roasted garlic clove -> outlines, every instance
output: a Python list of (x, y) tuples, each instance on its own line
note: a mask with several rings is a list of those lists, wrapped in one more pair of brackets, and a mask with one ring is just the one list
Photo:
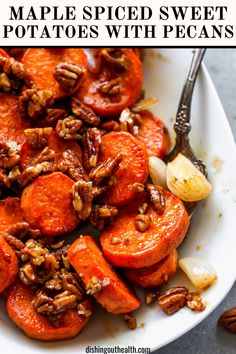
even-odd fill
[(149, 168), (150, 176), (152, 180), (153, 184), (155, 184), (161, 186), (165, 188), (167, 187), (166, 180), (166, 176), (167, 168), (165, 162), (159, 158), (155, 156), (151, 156), (149, 159)]
[(192, 202), (200, 200), (206, 198), (210, 193), (212, 189), (211, 185), (203, 174), (194, 166), (190, 160), (180, 153), (179, 153), (175, 159), (171, 162), (167, 164), (167, 186), (171, 192), (179, 197), (184, 201)]

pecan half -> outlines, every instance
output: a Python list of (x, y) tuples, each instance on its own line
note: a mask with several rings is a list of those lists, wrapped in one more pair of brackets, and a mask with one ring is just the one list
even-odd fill
[(84, 167), (88, 170), (92, 170), (90, 169), (96, 167), (98, 161), (98, 157), (102, 140), (101, 139), (101, 132), (99, 129), (95, 128), (89, 128), (84, 135), (82, 143), (83, 143), (83, 157)]
[(232, 333), (236, 333), (236, 307), (233, 307), (233, 308), (226, 310), (220, 317), (218, 322), (220, 326), (224, 327), (226, 329), (230, 332)]
[(89, 221), (91, 225), (99, 230), (102, 230), (106, 224), (107, 225), (112, 220), (114, 216), (116, 216), (118, 212), (117, 208), (112, 206), (106, 205), (94, 205), (92, 208), (92, 210), (89, 216)]
[(90, 107), (83, 103), (78, 99), (73, 97), (71, 101), (71, 107), (73, 114), (74, 114), (87, 123), (94, 126), (98, 126), (100, 123), (100, 119)]
[(50, 127), (47, 127), (43, 128), (35, 128), (25, 129), (24, 132), (26, 139), (27, 143), (36, 149), (43, 148), (47, 145), (48, 141), (49, 138), (52, 131), (52, 128)]
[(50, 149), (47, 145), (43, 150), (38, 153), (31, 161), (31, 165), (33, 165), (33, 166), (38, 164), (44, 162), (54, 161), (55, 155), (55, 150)]
[(81, 315), (85, 317), (90, 317), (92, 313), (90, 310), (86, 309), (86, 307), (81, 304), (80, 303), (77, 307), (77, 311), (79, 315)]
[(56, 79), (63, 89), (67, 90), (72, 91), (82, 82), (84, 71), (83, 66), (82, 68), (79, 64), (73, 63), (61, 63), (56, 66), (54, 73), (54, 78)]
[(123, 318), (127, 324), (128, 328), (132, 330), (136, 329), (137, 327), (137, 322), (135, 317), (130, 313), (127, 313), (123, 315)]
[(17, 223), (11, 226), (9, 230), (9, 234), (20, 239), (24, 238), (25, 236), (29, 234), (30, 230), (29, 224), (26, 222), (17, 222)]
[(117, 48), (105, 48), (103, 49), (102, 49), (100, 54), (102, 59), (108, 64), (112, 66), (115, 70), (119, 71), (128, 70), (131, 64), (131, 62), (124, 53), (125, 52), (121, 49)]
[(147, 190), (150, 196), (150, 199), (154, 207), (158, 214), (162, 214), (164, 212), (165, 208), (165, 201), (162, 187), (160, 187), (156, 185), (151, 184), (147, 184), (146, 187)]
[(138, 214), (136, 217), (135, 222), (135, 226), (136, 230), (141, 231), (139, 232), (144, 232), (150, 227), (151, 221), (150, 216), (148, 215), (142, 214)]
[(90, 180), (94, 180), (98, 182), (106, 178), (113, 176), (119, 167), (120, 162), (121, 164), (122, 158), (122, 154), (119, 153), (114, 157), (109, 158), (103, 162), (98, 165), (98, 166), (91, 170), (89, 177)]
[(20, 88), (23, 82), (25, 73), (25, 69), (23, 64), (17, 61), (13, 58), (12, 57), (8, 58), (4, 57), (0, 54), (0, 91), (16, 93)]
[(56, 108), (48, 108), (46, 111), (45, 122), (46, 122), (51, 125), (55, 125), (58, 120), (62, 120), (68, 116), (68, 111), (64, 109)]
[(55, 130), (57, 135), (61, 138), (67, 140), (78, 140), (82, 139), (81, 133), (80, 135), (79, 132), (83, 124), (83, 122), (75, 116), (73, 115), (70, 116), (62, 120), (59, 120), (56, 125), (56, 129)]
[(121, 92), (121, 79), (119, 76), (118, 78), (110, 79), (112, 80), (102, 82), (98, 85), (98, 89), (103, 93), (111, 96), (115, 95)]
[(82, 181), (78, 181), (73, 185), (72, 190), (73, 206), (75, 210), (77, 213), (77, 215), (80, 220), (84, 220), (90, 215), (92, 207), (92, 201), (93, 197), (92, 192), (92, 183), (90, 182)]
[(101, 128), (107, 132), (116, 131), (120, 131), (120, 127), (118, 122), (114, 120), (108, 120), (102, 124), (101, 127)]
[(27, 116), (34, 120), (39, 119), (46, 115), (47, 109), (48, 108), (52, 106), (54, 102), (53, 93), (53, 92), (49, 90), (45, 90), (27, 89), (22, 94), (19, 99), (19, 110), (22, 116), (27, 117)]
[(163, 311), (169, 315), (170, 315), (176, 312), (181, 308), (185, 306), (186, 302), (186, 296), (188, 293), (188, 289), (184, 287), (175, 287), (168, 289), (161, 293), (161, 294), (158, 298), (158, 303), (160, 307)]
[(17, 165), (20, 159), (20, 147), (16, 142), (12, 141), (7, 141), (9, 142), (0, 142), (0, 168), (6, 169), (10, 169)]

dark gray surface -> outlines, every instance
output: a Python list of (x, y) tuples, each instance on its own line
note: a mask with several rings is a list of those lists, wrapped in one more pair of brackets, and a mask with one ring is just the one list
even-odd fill
[[(177, 340), (155, 352), (157, 354), (203, 354), (207, 353), (222, 354), (236, 354), (236, 334), (234, 335), (230, 334), (222, 328), (217, 326), (217, 322), (220, 315), (225, 310), (236, 305), (236, 283), (228, 295), (216, 310), (205, 320), (199, 325), (189, 332)], [(204, 61), (207, 67), (223, 105), (231, 127), (233, 131), (235, 140), (236, 140), (236, 49), (208, 49)]]

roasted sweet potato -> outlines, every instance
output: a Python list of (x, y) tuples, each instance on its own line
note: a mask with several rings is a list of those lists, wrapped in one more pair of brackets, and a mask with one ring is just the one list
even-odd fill
[(146, 152), (136, 138), (129, 133), (125, 132), (110, 132), (102, 137), (102, 147), (98, 162), (102, 162), (108, 158), (114, 157), (119, 153), (121, 153), (123, 157), (118, 169), (115, 174), (116, 178), (116, 183), (112, 186), (104, 197), (104, 201), (112, 205), (123, 205), (131, 201), (135, 197), (136, 193), (133, 187), (134, 183), (145, 183), (148, 176), (148, 165)]
[[(44, 341), (54, 341), (72, 338), (78, 334), (85, 326), (88, 322), (90, 318), (78, 314), (78, 312), (74, 309), (70, 309), (63, 313), (57, 325), (52, 324), (47, 318), (47, 317), (38, 313), (35, 309), (32, 301), (34, 297), (35, 291), (27, 287), (20, 282), (16, 282), (10, 289), (7, 300), (7, 309), (9, 316), (16, 325), (28, 336), (32, 338)], [(92, 311), (92, 305), (91, 300), (88, 299), (81, 303), (86, 309)]]
[(1, 48), (0, 49), (0, 55), (4, 57), (8, 58), (9, 56), (5, 50)]
[(161, 120), (151, 113), (147, 111), (145, 111), (140, 114), (142, 119), (142, 122), (139, 127), (139, 131), (137, 135), (137, 139), (143, 144), (146, 149), (148, 156), (155, 156), (160, 158), (164, 158), (169, 149), (170, 145), (170, 139), (169, 134), (167, 129)]
[(1, 293), (7, 289), (14, 281), (18, 273), (19, 269), (17, 256), (13, 250), (3, 237), (4, 236), (0, 234), (0, 293)]
[[(69, 150), (71, 159), (73, 156), (74, 165), (82, 164), (82, 154), (81, 149), (78, 144), (74, 141), (64, 141), (56, 135), (54, 131), (50, 135), (48, 142), (48, 148), (55, 151), (55, 156), (54, 161), (55, 165), (59, 165), (63, 160), (63, 154)], [(32, 160), (39, 154), (42, 149), (36, 149), (31, 146), (26, 142), (23, 143), (21, 151), (20, 167), (22, 171), (28, 167), (32, 164)]]
[(23, 143), (25, 139), (24, 134), (24, 130), (30, 127), (30, 122), (27, 120), (22, 118), (19, 113), (18, 106), (18, 97), (16, 96), (3, 93), (0, 93), (0, 142), (4, 142), (10, 139), (14, 140), (18, 143)]
[(139, 287), (147, 288), (160, 286), (164, 284), (175, 274), (177, 267), (177, 261), (178, 257), (176, 249), (173, 249), (171, 253), (159, 262), (151, 266), (143, 268), (139, 268), (131, 269), (127, 268), (123, 270), (125, 276), (131, 281), (135, 284), (141, 286)]
[[(109, 54), (112, 58), (113, 63), (103, 59), (102, 52), (102, 49), (95, 53), (98, 57), (96, 60), (100, 62), (97, 72), (88, 71), (84, 82), (75, 93), (74, 96), (86, 104), (93, 108), (96, 113), (102, 116), (112, 116), (119, 115), (123, 109), (131, 106), (134, 104), (141, 89), (142, 81), (142, 65), (137, 55), (130, 49), (117, 49), (113, 53)], [(126, 69), (118, 66), (118, 69), (114, 63), (117, 57), (124, 58), (127, 65)], [(93, 53), (90, 51), (90, 58)], [(113, 89), (115, 85), (118, 89)], [(108, 85), (111, 85), (110, 91)]]
[(26, 221), (24, 219), (23, 213), (21, 209), (21, 202), (19, 198), (13, 197), (9, 197), (3, 200), (0, 200), (0, 232), (3, 232), (8, 233), (10, 228), (15, 224), (18, 222)]
[(68, 253), (68, 259), (72, 266), (73, 266), (85, 285), (87, 291), (90, 290), (100, 304), (109, 312), (116, 314), (126, 313), (136, 310), (140, 305), (140, 301), (128, 287), (111, 266), (105, 259), (97, 244), (91, 236), (80, 236), (70, 247)]
[[(107, 227), (102, 233), (100, 239), (103, 251), (105, 256), (112, 265), (121, 267), (136, 268), (148, 267), (158, 262), (165, 257), (183, 241), (189, 226), (189, 217), (185, 208), (181, 200), (176, 196), (167, 191), (163, 191), (165, 202), (165, 210), (160, 216), (149, 202), (145, 193), (138, 196), (132, 204), (123, 209), (110, 226)], [(143, 232), (137, 230), (135, 226), (135, 220), (138, 213), (138, 209), (144, 203), (149, 203), (148, 209), (146, 214), (150, 217), (151, 222), (149, 228)], [(113, 243), (114, 239), (119, 240), (119, 242)]]
[(83, 50), (79, 48), (28, 48), (24, 54), (21, 61), (24, 65), (29, 75), (26, 75), (26, 79), (32, 83), (36, 89), (43, 90), (45, 89), (50, 90), (54, 93), (54, 98), (57, 99), (70, 95), (72, 92), (64, 89), (54, 77), (54, 72), (57, 65), (62, 63), (66, 63), (79, 64), (82, 68), (86, 69), (87, 65), (87, 61), (86, 56)]
[(72, 204), (71, 189), (74, 183), (71, 179), (61, 172), (55, 172), (50, 174), (38, 177), (34, 182), (26, 187), (22, 193), (21, 202), (21, 207), (28, 223), (34, 228), (39, 229), (44, 236), (53, 236), (67, 233), (73, 230), (78, 225), (78, 221)]

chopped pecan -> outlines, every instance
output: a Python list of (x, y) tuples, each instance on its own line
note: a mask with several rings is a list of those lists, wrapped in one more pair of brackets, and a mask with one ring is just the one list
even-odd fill
[(105, 278), (102, 280), (98, 279), (96, 276), (92, 276), (90, 280), (87, 284), (86, 289), (86, 293), (89, 295), (94, 295), (98, 293), (102, 288), (110, 284), (110, 278)]
[(218, 322), (220, 326), (224, 327), (226, 329), (230, 332), (232, 333), (236, 333), (236, 307), (234, 307), (230, 309), (225, 311), (220, 317)]
[(146, 213), (148, 209), (148, 204), (147, 203), (143, 203), (138, 209), (139, 214), (146, 214)]
[(86, 307), (81, 304), (78, 304), (77, 309), (78, 314), (83, 316), (86, 317), (86, 318), (91, 316), (92, 312), (90, 310), (86, 309)]
[(35, 240), (31, 239), (30, 239), (26, 241), (25, 246), (22, 250), (22, 256), (23, 260), (30, 260), (30, 262), (32, 265), (39, 266), (46, 261), (46, 257), (49, 253), (47, 249), (42, 246), (42, 244), (41, 244)]
[(70, 168), (80, 168), (81, 166), (81, 173), (83, 172), (82, 167), (81, 165), (78, 157), (74, 151), (70, 149), (68, 149), (62, 153), (62, 158), (58, 164), (58, 168), (63, 172), (67, 172)]
[(47, 109), (51, 107), (54, 103), (53, 92), (49, 90), (45, 90), (27, 89), (22, 94), (19, 99), (19, 110), (22, 116), (27, 117), (27, 116), (34, 120), (39, 119), (46, 115)]
[(25, 69), (23, 64), (17, 61), (13, 58), (12, 57), (8, 58), (4, 57), (0, 54), (0, 91), (9, 92), (13, 92), (13, 93), (17, 92), (20, 88), (22, 83), (23, 83), (25, 73)]
[(71, 107), (73, 114), (74, 114), (87, 123), (94, 126), (98, 126), (100, 123), (100, 119), (91, 108), (83, 103), (78, 99), (73, 97), (71, 101)]
[(192, 292), (189, 292), (186, 296), (186, 306), (195, 311), (199, 311), (200, 312), (204, 310), (205, 310), (206, 306), (203, 301), (200, 295), (196, 293)]
[(18, 179), (19, 184), (23, 187), (25, 186), (31, 182), (40, 175), (40, 174), (43, 170), (43, 168), (42, 164), (38, 164), (34, 166), (30, 166), (25, 169), (22, 173)]
[(128, 328), (132, 330), (136, 329), (137, 327), (137, 322), (135, 317), (130, 313), (127, 313), (123, 315), (123, 318), (127, 324)]
[(10, 234), (3, 234), (4, 237), (8, 244), (12, 247), (14, 251), (20, 251), (24, 248), (24, 244), (23, 242), (12, 235)]
[(151, 184), (147, 184), (146, 187), (147, 190), (150, 196), (150, 199), (154, 207), (158, 214), (162, 214), (164, 212), (165, 208), (165, 201), (163, 193), (163, 188), (159, 186)]
[(83, 124), (83, 122), (74, 115), (72, 115), (62, 120), (60, 120), (57, 122), (55, 130), (57, 135), (61, 138), (67, 140), (79, 140), (83, 138), (79, 132)]
[(23, 238), (27, 235), (29, 234), (30, 230), (29, 224), (26, 222), (21, 221), (23, 222), (18, 222), (10, 227), (9, 232), (9, 234), (18, 238), (18, 239), (22, 239)]
[(115, 215), (117, 215), (118, 211), (116, 207), (111, 206), (107, 205), (94, 205), (92, 208), (92, 210), (89, 216), (89, 220), (91, 225), (99, 230), (102, 230), (106, 224), (110, 222)]
[(73, 91), (78, 85), (82, 80), (84, 76), (84, 71), (83, 67), (76, 63), (61, 63), (56, 66), (54, 73), (54, 77), (58, 82), (61, 86), (64, 89), (68, 91)]
[(119, 167), (120, 162), (121, 164), (122, 158), (122, 154), (119, 153), (114, 157), (109, 158), (103, 162), (93, 169), (91, 171), (89, 175), (89, 179), (97, 181), (97, 182), (109, 177), (113, 176)]
[(3, 187), (10, 188), (11, 186), (11, 185), (10, 181), (9, 176), (8, 177), (4, 170), (0, 169), (0, 186)]
[(120, 130), (129, 132), (134, 135), (137, 135), (139, 131), (139, 125), (141, 122), (141, 117), (137, 114), (135, 114), (132, 112), (127, 108), (122, 111), (119, 119), (120, 125)]
[(99, 84), (98, 89), (103, 93), (112, 96), (117, 94), (121, 92), (121, 78), (119, 77), (112, 79), (108, 81), (104, 81)]
[(79, 167), (70, 167), (67, 172), (68, 172), (69, 177), (76, 182), (81, 181), (79, 180), (83, 180), (87, 181), (87, 176), (82, 166), (77, 166)]
[(136, 230), (141, 231), (139, 232), (144, 232), (150, 227), (151, 221), (150, 216), (148, 215), (142, 214), (138, 214), (136, 217), (135, 222), (135, 226)]
[(185, 287), (173, 287), (162, 292), (158, 298), (158, 303), (160, 307), (163, 311), (169, 315), (170, 315), (176, 312), (181, 308), (185, 306), (186, 302), (187, 301), (186, 296), (188, 293), (188, 289)]
[(32, 128), (24, 130), (24, 132), (26, 139), (27, 143), (33, 147), (33, 148), (38, 149), (43, 148), (47, 146), (48, 140), (52, 131), (52, 128), (50, 127), (46, 127), (44, 128)]
[(106, 131), (108, 132), (115, 131), (120, 131), (120, 127), (118, 122), (114, 120), (109, 120), (107, 121), (103, 123), (102, 122), (101, 128)]
[(60, 278), (61, 280), (62, 288), (64, 291), (68, 291), (75, 295), (76, 295), (77, 300), (81, 301), (84, 296), (84, 290), (79, 282), (77, 275), (75, 273), (69, 272), (65, 269), (62, 269), (61, 271)]
[(101, 143), (101, 132), (99, 129), (95, 128), (89, 128), (85, 134), (84, 133), (83, 142), (83, 159), (85, 168), (89, 170), (92, 168), (96, 167), (98, 161), (98, 157), (100, 149)]
[(63, 120), (64, 118), (68, 117), (68, 111), (64, 109), (54, 108), (48, 108), (46, 112), (45, 120), (48, 124), (53, 125), (59, 120)]
[(78, 217), (80, 220), (84, 220), (90, 215), (92, 207), (92, 201), (93, 197), (92, 192), (92, 183), (90, 182), (82, 181), (78, 181), (73, 185), (72, 190), (73, 205)]
[(95, 198), (105, 193), (106, 192), (107, 192), (111, 185), (109, 184), (110, 183), (106, 184), (102, 186), (93, 186), (92, 195), (93, 193), (93, 198)]
[(139, 192), (137, 193), (143, 192), (145, 188), (144, 184), (140, 183), (134, 183), (132, 187), (132, 188), (134, 192)]
[(10, 181), (11, 185), (12, 184), (19, 181), (20, 175), (21, 177), (21, 172), (19, 166), (15, 165), (17, 166), (13, 167), (9, 173), (8, 177)]
[(146, 289), (145, 290), (145, 303), (148, 305), (153, 303), (157, 300), (160, 293), (160, 290), (157, 288), (148, 288)]
[(20, 147), (16, 142), (12, 141), (8, 140), (10, 141), (0, 143), (0, 168), (6, 169), (10, 169), (17, 165), (20, 159)]
[(101, 50), (101, 54), (100, 54), (103, 60), (108, 64), (112, 66), (115, 70), (119, 71), (128, 70), (131, 64), (131, 62), (124, 53), (125, 52), (121, 49), (117, 48), (105, 48)]

